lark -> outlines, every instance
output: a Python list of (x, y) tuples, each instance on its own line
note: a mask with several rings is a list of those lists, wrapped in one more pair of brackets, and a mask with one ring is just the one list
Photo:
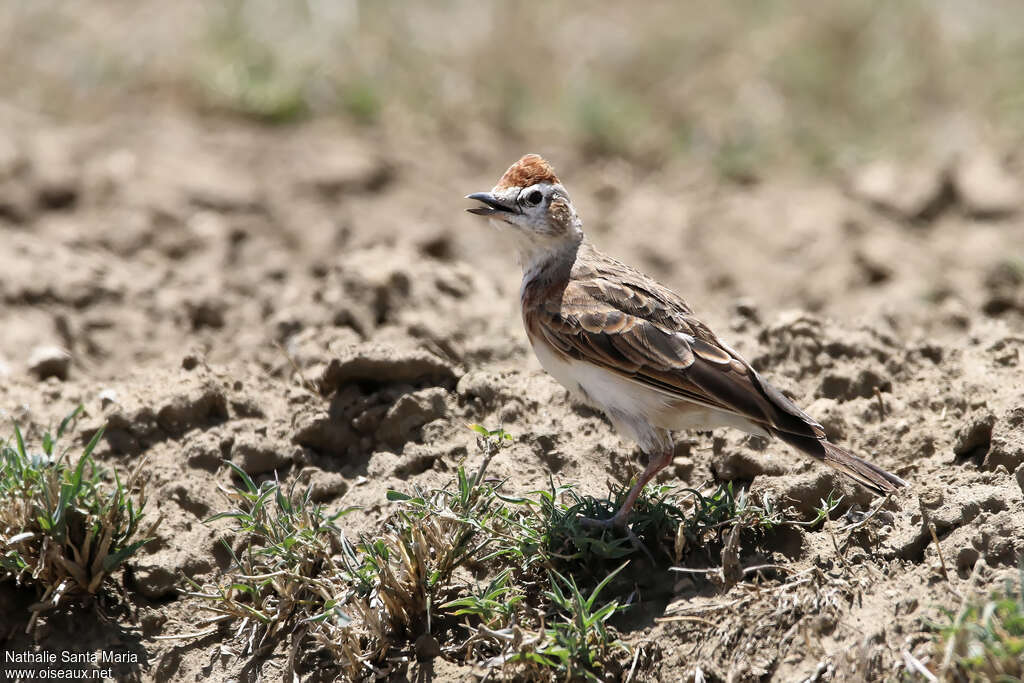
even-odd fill
[(548, 163), (538, 155), (528, 154), (511, 166), (491, 191), (467, 195), (482, 204), (466, 211), (483, 216), (512, 236), (523, 271), (520, 299), (524, 328), (540, 364), (578, 400), (602, 411), (620, 434), (635, 440), (649, 461), (608, 526), (624, 527), (643, 487), (672, 461), (673, 452), (672, 431), (733, 427), (757, 436), (778, 438), (801, 452), (832, 467), (875, 492), (887, 495), (908, 483), (829, 441), (822, 426), (762, 377), (737, 352), (718, 338), (679, 295), (637, 270), (599, 252), (584, 235), (582, 223), (567, 192)]

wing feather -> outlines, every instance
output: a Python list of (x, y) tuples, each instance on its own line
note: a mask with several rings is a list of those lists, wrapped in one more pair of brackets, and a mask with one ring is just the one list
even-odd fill
[(673, 398), (739, 415), (771, 430), (823, 439), (823, 428), (759, 376), (737, 353), (721, 342), (707, 326), (695, 319), (689, 307), (671, 292), (629, 268), (627, 273), (606, 273), (615, 277), (614, 283), (591, 265), (589, 272), (579, 273), (557, 285), (562, 292), (548, 290), (534, 299), (537, 305), (524, 307), (527, 328), (568, 358), (594, 363)]

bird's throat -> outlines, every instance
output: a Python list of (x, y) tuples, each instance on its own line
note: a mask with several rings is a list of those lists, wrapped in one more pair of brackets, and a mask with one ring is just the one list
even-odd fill
[(517, 247), (517, 259), (522, 267), (524, 283), (542, 276), (546, 273), (561, 270), (565, 265), (570, 265), (575, 259), (581, 240), (569, 239), (562, 238), (557, 240), (523, 240)]

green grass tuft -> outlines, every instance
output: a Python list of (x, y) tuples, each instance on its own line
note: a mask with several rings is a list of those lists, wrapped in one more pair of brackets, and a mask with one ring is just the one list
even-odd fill
[(275, 479), (256, 484), (237, 464), (227, 462), (243, 485), (233, 490), (221, 489), (231, 508), (207, 519), (207, 523), (220, 519), (231, 519), (236, 524), (230, 532), (235, 544), (222, 540), (233, 561), (224, 581), (213, 585), (200, 585), (186, 577), (190, 595), (200, 599), (215, 615), (208, 623), (234, 623), (235, 637), (244, 641), (246, 654), (259, 652), (267, 642), (273, 645), (284, 628), (332, 611), (335, 605), (333, 579), (341, 572), (333, 557), (341, 550), (337, 520), (353, 508), (329, 514), (324, 506), (311, 502), (311, 490), (297, 492), (293, 486), (287, 489)]
[(158, 520), (143, 531), (141, 527), (146, 503), (145, 478), (140, 475), (142, 462), (123, 483), (115, 471), (111, 485), (90, 456), (102, 437), (102, 429), (95, 434), (76, 461), (71, 460), (70, 449), (59, 448), (60, 442), (82, 411), (80, 407), (62, 421), (55, 433), (44, 432), (39, 450), (27, 447), (19, 426), (15, 425), (13, 438), (0, 445), (0, 537), (4, 541), (0, 553), (0, 579), (35, 587), (42, 595), (33, 608), (33, 622), (41, 611), (65, 604), (72, 596), (97, 593), (106, 578), (152, 539)]
[(710, 493), (652, 485), (639, 497), (631, 524), (636, 539), (619, 530), (591, 530), (580, 523), (580, 517), (609, 518), (629, 490), (618, 486), (607, 499), (579, 495), (571, 486), (556, 486), (514, 497), (502, 491), (504, 482), (488, 476), (488, 464), (513, 442), (508, 432), (472, 426), (482, 458), (474, 471), (460, 464), (450, 482), (437, 489), (386, 492), (394, 509), (379, 531), (352, 540), (334, 524), (347, 510), (331, 514), (274, 479), (258, 484), (235, 467), (241, 486), (225, 493), (232, 509), (210, 518), (236, 521), (225, 544), (232, 551), (233, 565), (215, 586), (193, 586), (193, 592), (214, 614), (209, 623), (229, 631), (252, 653), (284, 637), (293, 639), (296, 674), (324, 668), (353, 680), (376, 677), (405, 661), (438, 657), (500, 671), (501, 676), (533, 680), (606, 680), (621, 677), (632, 653), (615, 632), (614, 617), (631, 605), (653, 561), (666, 567), (696, 548), (709, 551), (739, 531), (756, 535), (788, 522), (771, 504), (757, 504), (727, 483)]
[(1003, 590), (992, 593), (987, 599), (967, 601), (958, 613), (943, 609), (948, 621), (944, 625), (930, 625), (940, 633), (938, 644), (944, 667), (954, 681), (1003, 681), (1008, 682), (1024, 680), (1024, 559), (1023, 557), (1016, 587), (1008, 580)]

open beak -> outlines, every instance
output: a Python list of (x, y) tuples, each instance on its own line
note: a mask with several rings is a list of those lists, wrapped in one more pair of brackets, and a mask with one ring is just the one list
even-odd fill
[(515, 208), (507, 206), (500, 201), (490, 192), (481, 192), (468, 195), (465, 197), (468, 199), (476, 200), (485, 205), (466, 209), (469, 212), (477, 215), (488, 216), (503, 212), (515, 212)]

